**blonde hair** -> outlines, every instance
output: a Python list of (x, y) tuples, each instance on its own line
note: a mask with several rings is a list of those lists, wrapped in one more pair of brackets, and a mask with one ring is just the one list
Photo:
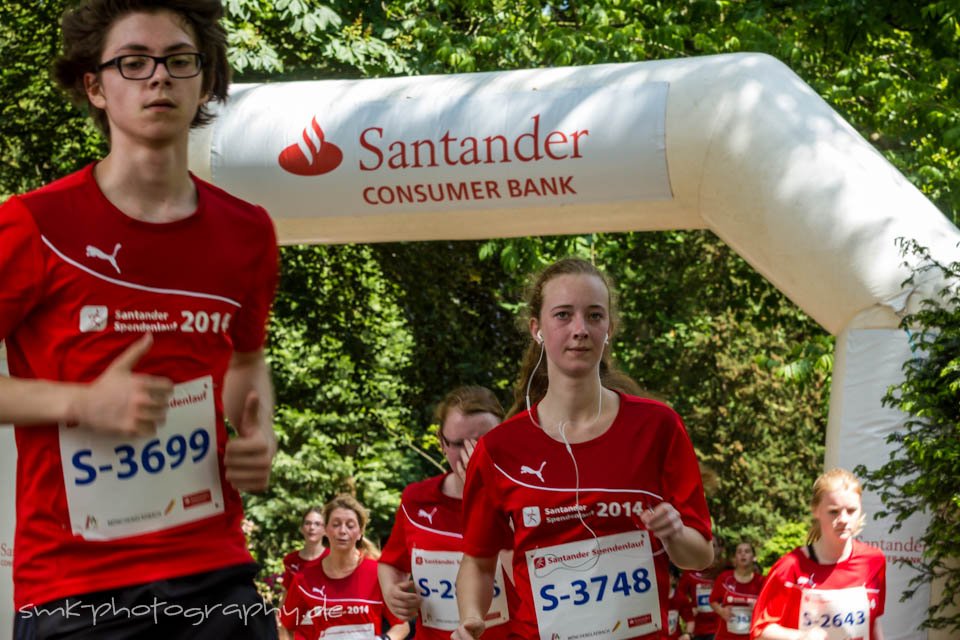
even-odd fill
[[(840, 468), (834, 468), (824, 473), (815, 481), (810, 506), (812, 512), (820, 505), (826, 493), (839, 490), (848, 490), (853, 491), (862, 498), (862, 487), (860, 481), (848, 470)], [(819, 540), (822, 535), (819, 519), (813, 516), (807, 539), (807, 544), (811, 544)], [(861, 508), (861, 514), (853, 535), (858, 535), (863, 529), (866, 517)]]
[[(352, 494), (340, 494), (328, 502), (323, 508), (323, 517), (325, 524), (330, 522), (330, 516), (335, 509), (342, 509), (352, 511), (356, 514), (361, 532), (365, 531), (365, 527), (369, 521), (369, 512)], [(380, 554), (379, 547), (363, 535), (357, 542), (357, 548), (360, 552), (362, 557), (369, 557), (375, 560), (379, 560)]]

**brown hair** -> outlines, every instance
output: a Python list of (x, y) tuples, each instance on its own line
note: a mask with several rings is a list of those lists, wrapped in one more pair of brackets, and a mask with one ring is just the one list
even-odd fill
[[(810, 505), (811, 511), (817, 508), (823, 500), (824, 495), (828, 492), (839, 490), (852, 490), (862, 497), (862, 487), (860, 482), (851, 472), (841, 468), (834, 468), (822, 474), (815, 482), (813, 488), (813, 494)], [(821, 538), (822, 534), (818, 518), (813, 517), (807, 538), (807, 544), (811, 544)], [(862, 531), (865, 521), (865, 515), (862, 511), (853, 535), (857, 535)]]
[(312, 506), (305, 511), (302, 517), (301, 522), (302, 524), (305, 523), (307, 517), (312, 513), (319, 515), (326, 523), (323, 508), (319, 506)]
[[(84, 74), (97, 73), (106, 37), (112, 25), (119, 19), (130, 13), (155, 13), (166, 10), (177, 14), (191, 30), (203, 59), (202, 76), (202, 89), (213, 101), (226, 102), (230, 72), (226, 54), (226, 34), (219, 22), (223, 15), (221, 0), (87, 0), (74, 8), (65, 10), (60, 21), (63, 38), (63, 54), (54, 62), (53, 73), (54, 79), (76, 104), (86, 106), (96, 126), (109, 138), (109, 124), (106, 113), (89, 102), (84, 84)], [(206, 109), (206, 105), (200, 105), (191, 124), (193, 128), (212, 122), (214, 116)]]
[[(328, 502), (323, 509), (323, 516), (325, 524), (330, 522), (330, 516), (335, 509), (343, 509), (353, 511), (356, 515), (361, 532), (365, 531), (366, 526), (369, 521), (369, 512), (352, 494), (340, 494)], [(371, 557), (376, 560), (380, 558), (380, 551), (376, 544), (364, 536), (357, 542), (357, 549), (361, 552), (361, 556)]]
[(502, 420), (504, 416), (504, 410), (493, 392), (485, 387), (473, 385), (459, 387), (449, 392), (434, 409), (434, 418), (440, 426), (442, 437), (442, 427), (447, 416), (452, 409), (457, 409), (465, 415), (470, 415), (478, 413), (489, 413)]
[[(610, 322), (611, 341), (617, 325), (617, 300), (615, 288), (610, 278), (590, 262), (581, 258), (567, 257), (551, 264), (533, 277), (525, 295), (526, 311), (521, 318), (522, 330), (529, 335), (529, 319), (534, 318), (539, 320), (543, 303), (543, 289), (548, 282), (557, 277), (565, 275), (580, 275), (598, 277), (604, 284), (608, 293), (608, 311)], [(541, 355), (542, 346), (531, 338), (521, 361), (520, 374), (514, 388), (513, 404), (507, 414), (511, 416), (526, 408), (526, 395), (528, 382), (530, 382), (530, 400), (531, 406), (541, 400), (546, 393), (548, 385), (547, 367), (536, 367)], [(634, 395), (642, 394), (640, 386), (613, 364), (609, 348), (605, 348), (600, 361), (600, 376), (602, 385), (610, 389)]]

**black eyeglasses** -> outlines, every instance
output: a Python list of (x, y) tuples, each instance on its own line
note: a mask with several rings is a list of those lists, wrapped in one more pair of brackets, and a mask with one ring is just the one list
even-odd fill
[(153, 56), (145, 54), (137, 54), (121, 55), (102, 63), (97, 67), (98, 71), (110, 67), (116, 67), (123, 78), (134, 80), (143, 80), (151, 78), (154, 74), (158, 64), (163, 64), (171, 77), (180, 79), (191, 78), (201, 73), (203, 61), (203, 55), (199, 53), (177, 53), (164, 56)]

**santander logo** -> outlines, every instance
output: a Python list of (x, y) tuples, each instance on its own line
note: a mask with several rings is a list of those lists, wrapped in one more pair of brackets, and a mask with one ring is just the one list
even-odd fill
[(326, 141), (324, 133), (314, 116), (310, 125), (304, 128), (302, 135), (302, 140), (285, 148), (278, 157), (278, 162), (283, 169), (296, 175), (305, 176), (316, 176), (331, 172), (341, 164), (343, 157), (342, 150), (332, 142)]

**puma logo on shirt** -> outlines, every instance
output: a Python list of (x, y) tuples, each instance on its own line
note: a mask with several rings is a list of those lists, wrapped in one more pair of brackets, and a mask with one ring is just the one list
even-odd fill
[(432, 519), (437, 511), (437, 507), (435, 507), (429, 512), (428, 512), (422, 508), (418, 510), (418, 515), (428, 520), (432, 526)]
[(112, 254), (107, 254), (103, 251), (95, 246), (89, 245), (86, 246), (86, 253), (87, 257), (95, 258), (107, 261), (115, 269), (118, 274), (122, 273), (117, 262), (117, 255), (121, 247), (121, 243), (117, 243), (114, 248)]
[(545, 481), (542, 475), (542, 472), (547, 462), (545, 459), (541, 464), (539, 468), (536, 470), (526, 465), (522, 465), (520, 471), (521, 475), (525, 474), (534, 475), (539, 479), (541, 483), (544, 483)]

